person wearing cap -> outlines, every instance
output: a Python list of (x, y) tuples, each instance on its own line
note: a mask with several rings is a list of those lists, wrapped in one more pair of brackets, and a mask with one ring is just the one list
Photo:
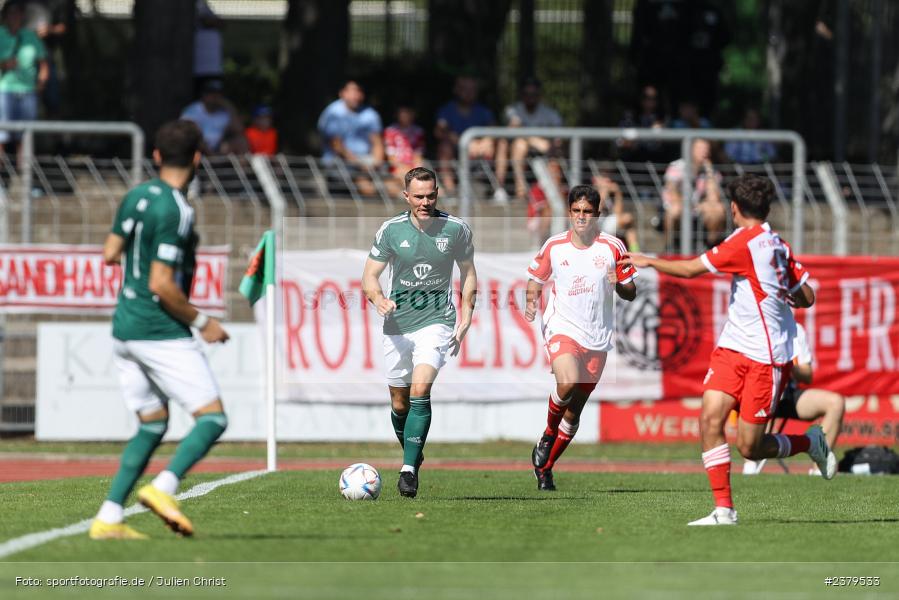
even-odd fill
[[(558, 149), (561, 144), (560, 140), (551, 140), (537, 135), (511, 139), (511, 149), (509, 138), (499, 138), (497, 145), (496, 163), (497, 188), (494, 194), (494, 200), (499, 203), (504, 203), (509, 199), (504, 187), (510, 155), (515, 181), (515, 193), (517, 198), (524, 199), (527, 192), (527, 181), (525, 175), (525, 164), (529, 154), (547, 155), (552, 149)], [(563, 127), (562, 116), (554, 109), (542, 102), (542, 84), (537, 78), (529, 77), (522, 83), (519, 101), (506, 107), (504, 114), (507, 127)]]
[(200, 127), (203, 135), (203, 153), (209, 155), (233, 153), (242, 153), (246, 151), (246, 141), (243, 134), (243, 128), (232, 105), (223, 95), (223, 83), (215, 78), (204, 82), (199, 99), (186, 107), (183, 111), (180, 118), (192, 121)]
[(250, 153), (271, 156), (275, 155), (278, 151), (278, 131), (273, 127), (272, 118), (272, 111), (270, 107), (265, 105), (259, 105), (254, 110), (252, 114), (252, 121), (249, 127), (245, 131)]

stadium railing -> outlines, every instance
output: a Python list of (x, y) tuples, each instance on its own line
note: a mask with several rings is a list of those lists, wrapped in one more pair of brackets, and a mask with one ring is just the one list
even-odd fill
[[(316, 226), (306, 228), (298, 241), (300, 248), (368, 248), (372, 231), (361, 217), (382, 218), (404, 209), (403, 199), (391, 193), (392, 177), (386, 170), (370, 169), (364, 174), (375, 182), (373, 196), (362, 195), (346, 165), (327, 164), (315, 157), (278, 155), (273, 157), (217, 156), (204, 158), (190, 194), (203, 244), (231, 246), (227, 307), (230, 321), (250, 321), (254, 316), (234, 289), (262, 230), (285, 217), (308, 217)], [(25, 186), (24, 173), (9, 157), (0, 157), (0, 200), (8, 211), (8, 226), (0, 243), (41, 243), (102, 244), (119, 201), (134, 179), (135, 164), (131, 159), (82, 156), (35, 156), (25, 166), (32, 172), (32, 184)], [(847, 253), (892, 255), (899, 253), (899, 219), (895, 197), (899, 183), (896, 166), (820, 162), (807, 165), (802, 189), (806, 254), (835, 254), (839, 232), (844, 229)], [(96, 320), (104, 317), (77, 317), (70, 315), (25, 315), (0, 313), (0, 390), (0, 432), (33, 430), (37, 322), (56, 320)], [(622, 188), (626, 209), (634, 213), (641, 248), (652, 253), (677, 249), (653, 225), (659, 218), (666, 163), (639, 163), (583, 157), (578, 164), (563, 158), (566, 186), (575, 181), (587, 181), (600, 172), (608, 174)], [(473, 218), (494, 217), (495, 227), (475, 231), (477, 248), (497, 252), (534, 250), (534, 241), (521, 226), (527, 204), (516, 199), (502, 205), (490, 201), (497, 186), (493, 163), (481, 160), (469, 164)], [(767, 163), (758, 165), (721, 164), (714, 166), (726, 179), (742, 172), (762, 173), (774, 182), (778, 200), (770, 215), (773, 227), (790, 232), (792, 211), (792, 164)], [(155, 167), (145, 158), (135, 163), (144, 179), (155, 175)], [(459, 195), (441, 196), (441, 203), (453, 213), (461, 207)], [(21, 218), (26, 190), (32, 217), (29, 222)], [(441, 165), (431, 162), (433, 167), (448, 167), (459, 182), (459, 162)], [(534, 181), (533, 160), (525, 166), (529, 184)], [(845, 217), (836, 214), (834, 206), (845, 206)], [(818, 175), (829, 171), (827, 184)]]

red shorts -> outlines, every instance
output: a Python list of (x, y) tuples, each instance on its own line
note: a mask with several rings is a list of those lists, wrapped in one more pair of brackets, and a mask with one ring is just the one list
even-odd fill
[(595, 388), (601, 376), (606, 360), (606, 352), (584, 348), (576, 341), (565, 335), (558, 334), (551, 337), (546, 347), (551, 363), (557, 357), (564, 354), (573, 355), (579, 364), (579, 376), (578, 387), (589, 395)]
[(752, 360), (740, 353), (727, 348), (716, 348), (711, 355), (708, 371), (704, 380), (704, 390), (713, 390), (725, 392), (736, 399), (740, 418), (748, 423), (763, 424), (773, 418), (779, 399), (791, 375), (792, 363), (781, 365), (764, 364)]

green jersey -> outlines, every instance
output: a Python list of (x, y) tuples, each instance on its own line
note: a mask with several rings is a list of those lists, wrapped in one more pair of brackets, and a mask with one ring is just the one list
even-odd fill
[(455, 323), (456, 313), (452, 298), (452, 278), (454, 263), (472, 260), (474, 251), (471, 230), (461, 219), (439, 211), (424, 231), (413, 225), (410, 215), (408, 211), (384, 222), (376, 234), (369, 256), (373, 260), (390, 263), (390, 298), (398, 307), (384, 320), (383, 333), (390, 335), (410, 333), (432, 324), (446, 324), (451, 326)]
[(190, 328), (166, 312), (148, 286), (151, 262), (158, 261), (173, 267), (176, 280), (188, 297), (195, 267), (195, 255), (198, 239), (193, 228), (194, 214), (181, 192), (158, 179), (153, 179), (134, 188), (127, 193), (118, 210), (111, 232), (125, 238), (122, 260), (122, 283), (113, 319), (113, 336), (120, 340), (163, 340), (191, 337)]

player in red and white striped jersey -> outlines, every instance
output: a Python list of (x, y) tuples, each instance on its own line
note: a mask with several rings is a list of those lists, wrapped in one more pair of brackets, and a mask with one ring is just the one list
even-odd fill
[(736, 445), (743, 457), (753, 460), (790, 456), (807, 451), (827, 479), (831, 479), (836, 472), (836, 461), (819, 426), (813, 426), (803, 435), (765, 434), (766, 423), (773, 417), (782, 391), (789, 378), (796, 326), (790, 306), (804, 308), (814, 304), (814, 291), (807, 283), (808, 273), (794, 257), (790, 248), (765, 222), (775, 191), (769, 179), (751, 175), (743, 175), (733, 180), (727, 187), (733, 221), (737, 228), (725, 241), (698, 257), (687, 260), (670, 260), (633, 254), (623, 260), (636, 267), (652, 267), (663, 273), (678, 277), (691, 278), (707, 272), (733, 274), (732, 289), (727, 322), (712, 354), (705, 381), (700, 425), (704, 463), (714, 495), (716, 508), (710, 515), (688, 525), (712, 525), (737, 524), (737, 514), (733, 507), (730, 483), (730, 451), (725, 439), (724, 427), (731, 409), (739, 410)]
[(557, 385), (549, 397), (547, 425), (532, 454), (539, 490), (555, 490), (552, 468), (578, 430), (580, 415), (587, 400), (602, 375), (607, 353), (613, 346), (614, 319), (613, 292), (630, 301), (636, 296), (635, 269), (619, 262), (627, 252), (622, 242), (615, 237), (600, 232), (597, 226), (600, 202), (599, 193), (588, 185), (573, 187), (568, 196), (570, 229), (547, 240), (529, 267), (525, 318), (530, 322), (535, 318), (543, 287), (551, 278), (554, 282), (543, 316), (543, 335)]

